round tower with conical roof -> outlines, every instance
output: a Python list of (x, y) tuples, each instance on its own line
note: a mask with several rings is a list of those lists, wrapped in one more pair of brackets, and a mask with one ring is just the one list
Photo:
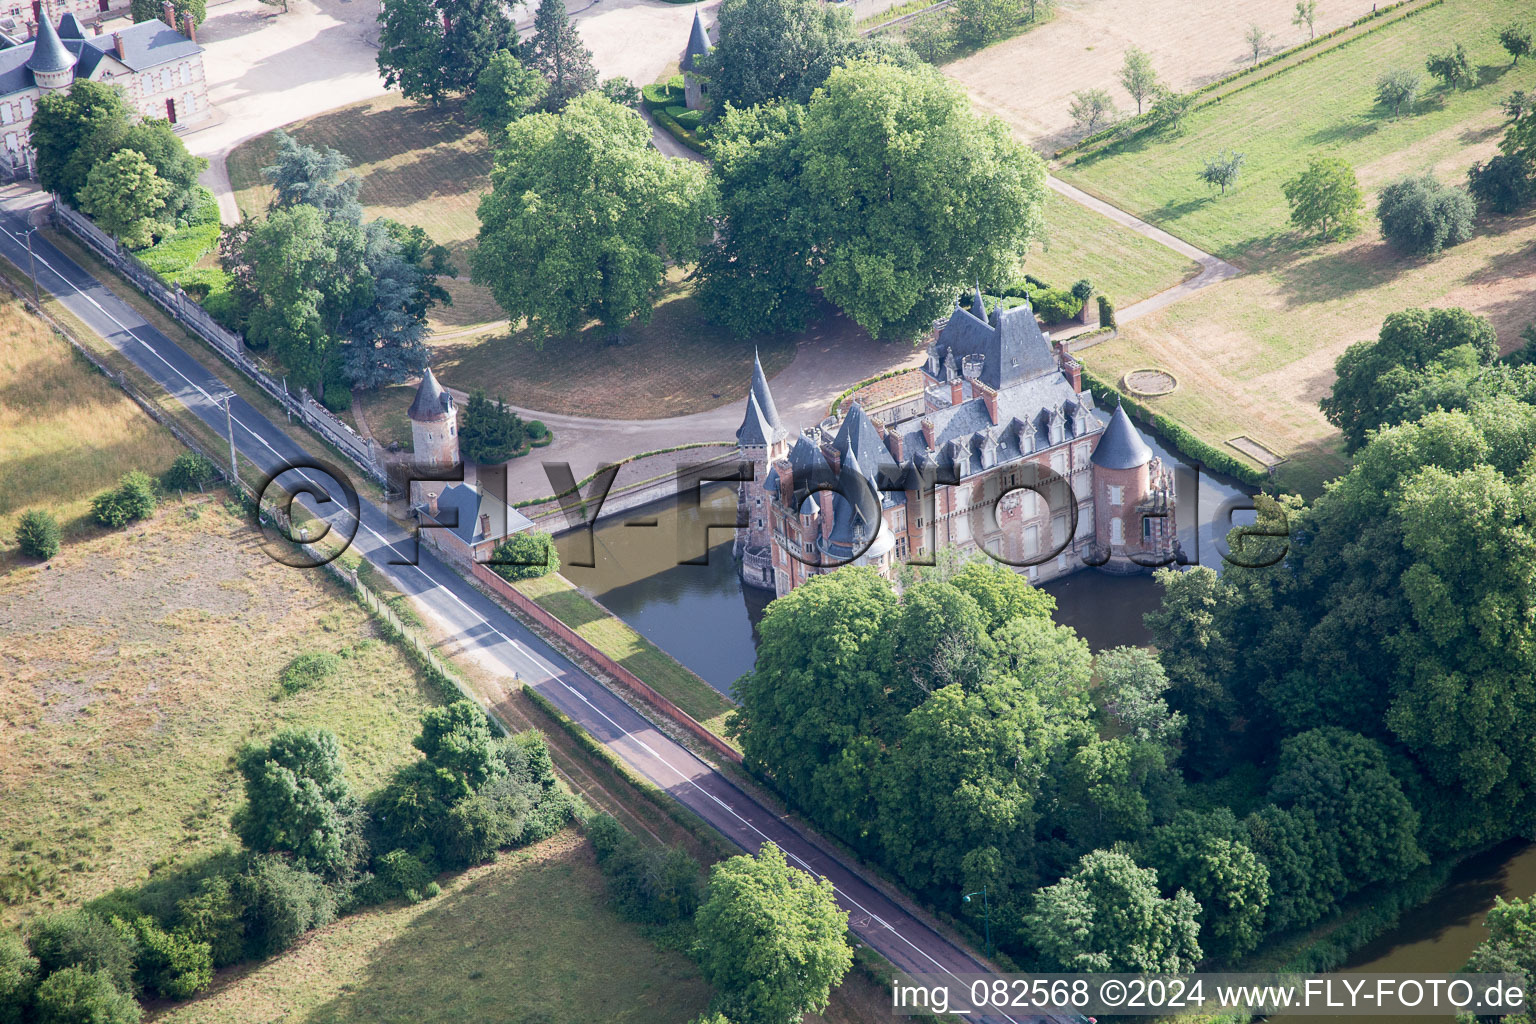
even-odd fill
[(40, 20), (38, 32), (31, 55), (25, 65), (32, 74), (39, 89), (44, 93), (66, 90), (72, 85), (78, 55), (70, 51), (63, 43), (56, 29), (45, 14)]
[(754, 369), (743, 422), (736, 435), (742, 460), (753, 464), (753, 479), (740, 483), (738, 499), (747, 519), (746, 528), (737, 530), (733, 551), (739, 560), (742, 580), (749, 585), (765, 589), (774, 588), (771, 542), (772, 526), (769, 507), (772, 497), (766, 487), (774, 462), (786, 455), (788, 430), (782, 424), (759, 359), (754, 352)]
[(1110, 572), (1131, 573), (1145, 570), (1172, 552), (1176, 534), (1171, 497), (1172, 478), (1131, 421), (1123, 406), (1119, 404), (1091, 454), (1096, 546), (1099, 557), (1108, 559), (1100, 567)]
[(707, 32), (704, 27), (700, 12), (696, 9), (690, 32), (690, 36), (680, 64), (684, 79), (685, 93), (685, 104), (688, 110), (702, 109), (706, 104), (707, 86), (698, 73), (697, 59), (710, 52), (712, 46)]
[(414, 460), (418, 468), (430, 467), (445, 468), (460, 463), (459, 442), (457, 433), (456, 408), (452, 397), (440, 384), (429, 367), (425, 372), (408, 412), (412, 433), (412, 444)]

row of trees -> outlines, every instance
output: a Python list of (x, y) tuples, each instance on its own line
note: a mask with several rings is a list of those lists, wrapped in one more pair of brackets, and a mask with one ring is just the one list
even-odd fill
[(282, 131), (276, 134), (276, 162), (262, 171), (275, 190), (266, 218), (226, 227), (219, 242), (219, 261), (229, 275), (237, 320), (251, 349), (271, 349), (287, 369), (293, 385), (306, 387), (336, 410), (350, 405), (350, 388), (369, 389), (410, 379), (426, 368), (426, 314), (434, 305), (452, 302), (437, 278), (457, 275), (443, 246), (433, 244), (423, 230), (383, 218), (364, 222), (358, 198), (360, 179), (344, 174), (349, 162), (340, 152), (303, 146)]
[(292, 729), (242, 749), (234, 759), (247, 797), (232, 823), (245, 849), (225, 851), (136, 887), (117, 890), (79, 910), (38, 918), (21, 937), (0, 934), (0, 1024), (137, 1024), (141, 1014), (135, 996), (184, 999), (209, 986), (215, 968), (278, 954), (305, 932), (355, 908), (398, 898), (414, 901), (437, 894), (437, 873), (490, 860), (499, 849), (545, 839), (569, 821), (574, 805), (558, 786), (543, 738), (534, 732), (504, 739), (493, 738), (483, 712), (466, 701), (428, 710), (414, 744), (424, 757), (399, 771), (382, 791), (363, 801), (351, 791), (337, 737), (323, 730)]
[(67, 92), (52, 92), (41, 96), (30, 130), (40, 184), (92, 217), (99, 226), (130, 248), (143, 249), (188, 222), (202, 192), (196, 181), (208, 162), (188, 153), (182, 140), (164, 119), (142, 119), (130, 108), (120, 87), (81, 79)]

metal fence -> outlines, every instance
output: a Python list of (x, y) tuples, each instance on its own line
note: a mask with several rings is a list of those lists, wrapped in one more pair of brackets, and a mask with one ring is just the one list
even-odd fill
[(118, 271), (153, 302), (190, 331), (204, 340), (220, 355), (266, 393), (272, 399), (351, 460), (367, 475), (382, 484), (388, 480), (374, 443), (362, 437), (303, 390), (296, 394), (289, 392), (285, 383), (276, 380), (247, 355), (242, 337), (220, 326), (198, 303), (177, 286), (169, 286), (112, 238), (56, 196), (52, 208), (55, 221)]

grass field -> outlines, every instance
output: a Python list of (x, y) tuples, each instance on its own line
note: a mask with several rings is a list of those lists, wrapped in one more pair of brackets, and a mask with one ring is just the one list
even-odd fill
[[(96, 529), (89, 517), (90, 498), (115, 484), (123, 473), (137, 468), (155, 474), (165, 470), (183, 447), (71, 347), (13, 299), (0, 300), (0, 438), (0, 537), (4, 546), (0, 568), (10, 566), (17, 553), (11, 538), (17, 516), (28, 507), (47, 508), (59, 518), (67, 539)], [(83, 444), (88, 437), (100, 443)]]
[[(1374, 337), (1387, 314), (1411, 306), (1462, 306), (1491, 319), (1505, 351), (1519, 345), (1519, 332), (1536, 317), (1536, 212), (1481, 219), (1475, 237), (1430, 261), (1402, 257), (1382, 241), (1373, 215), (1375, 190), (1407, 173), (1430, 169), (1442, 181), (1464, 183), (1467, 166), (1494, 153), (1504, 119), (1496, 104), (1509, 90), (1536, 86), (1536, 61), (1511, 69), (1491, 30), (1526, 9), (1514, 0), (1449, 0), (1258, 83), (1193, 116), (1184, 137), (1134, 139), (1062, 168), (1061, 175), (1246, 268), (1246, 274), (1122, 327), (1118, 338), (1083, 352), (1086, 365), (1110, 380), (1137, 366), (1162, 366), (1179, 376), (1180, 390), (1149, 403), (1218, 446), (1243, 433), (1288, 457), (1278, 472), (1281, 485), (1310, 494), (1347, 467), (1334, 432), (1316, 406), (1332, 385), (1334, 361), (1349, 344)], [(1337, 156), (1355, 167), (1368, 198), (1362, 231), (1352, 239), (1320, 244), (1291, 229), (1280, 184), (1300, 171), (1313, 155)], [(1432, 87), (1411, 115), (1395, 120), (1372, 104), (1376, 76), (1387, 67), (1421, 67), (1425, 54), (1460, 40), (1482, 72), (1481, 86), (1456, 94)], [(1248, 153), (1236, 191), (1214, 197), (1193, 176), (1200, 158), (1227, 147)]]
[[(0, 869), (7, 921), (54, 906), (74, 904), (145, 876), (152, 866), (203, 853), (232, 839), (228, 819), (242, 797), (231, 761), (241, 744), (294, 724), (332, 729), (341, 740), (353, 788), (367, 793), (394, 767), (416, 756), (410, 746), (421, 712), (437, 700), (403, 656), (378, 638), (364, 611), (318, 574), (281, 566), (261, 550), (259, 536), (210, 495), (166, 504), (147, 522), (66, 545), (49, 566), (22, 569), (0, 579), (0, 721)], [(343, 670), (320, 687), (278, 700), (278, 673), (296, 654), (321, 650), (344, 654)]]
[(222, 979), (208, 995), (156, 1017), (163, 1024), (266, 1024), (278, 1021), (338, 1024), (427, 1024), (489, 1021), (533, 1024), (681, 1024), (703, 1011), (711, 994), (692, 963), (680, 953), (659, 948), (614, 915), (588, 845), (570, 829), (545, 842), (452, 878), (438, 897), (414, 906), (383, 908), (348, 917), (311, 936), (284, 956)]
[(1057, 288), (1070, 288), (1077, 280), (1085, 278), (1092, 282), (1097, 293), (1107, 295), (1118, 308), (1176, 285), (1198, 273), (1198, 265), (1170, 249), (1048, 189), (1045, 211), (1047, 234), (1043, 242), (1025, 261), (1025, 270)]
[[(1301, 171), (1314, 156), (1339, 157), (1355, 168), (1369, 190), (1406, 173), (1432, 166), (1482, 144), (1490, 153), (1502, 118), (1495, 104), (1512, 89), (1536, 87), (1536, 62), (1526, 61), (1514, 68), (1494, 37), (1494, 28), (1530, 12), (1526, 0), (1451, 0), (1361, 37), (1191, 115), (1187, 132), (1179, 137), (1141, 136), (1074, 160), (1069, 158), (1058, 171), (1060, 176), (1198, 246), (1247, 268), (1305, 243), (1290, 228), (1281, 184)], [(1427, 55), (1459, 41), (1467, 47), (1482, 84), (1469, 90), (1448, 92), (1422, 70)], [(1380, 72), (1407, 67), (1423, 75), (1425, 90), (1412, 113), (1396, 119), (1374, 102), (1375, 82)], [(1195, 178), (1205, 158), (1227, 148), (1246, 154), (1238, 184), (1223, 197)]]
[(724, 718), (734, 709), (734, 705), (712, 687), (682, 666), (621, 620), (598, 607), (557, 574), (516, 583), (519, 590), (624, 667), (639, 677), (713, 732), (724, 737)]

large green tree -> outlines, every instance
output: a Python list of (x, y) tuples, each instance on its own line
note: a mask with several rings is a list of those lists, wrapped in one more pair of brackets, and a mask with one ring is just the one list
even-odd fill
[(741, 110), (779, 100), (805, 104), (833, 70), (857, 45), (850, 14), (838, 6), (814, 0), (723, 0), (718, 12), (717, 39), (712, 50), (699, 60), (699, 73), (709, 80), (711, 101), (723, 112), (727, 104)]
[(1310, 161), (1306, 170), (1283, 185), (1282, 190), (1291, 208), (1291, 224), (1306, 230), (1316, 230), (1321, 238), (1328, 239), (1336, 233), (1342, 237), (1354, 234), (1359, 228), (1363, 196), (1353, 169), (1344, 161), (1334, 158), (1315, 158)]
[(68, 92), (50, 92), (40, 97), (29, 131), (31, 144), (35, 151), (39, 181), (45, 190), (60, 194), (68, 202), (75, 203), (95, 163), (110, 150), (131, 122), (133, 115), (120, 87), (84, 79), (74, 83)]
[(1498, 355), (1498, 340), (1492, 325), (1486, 318), (1455, 308), (1412, 308), (1388, 315), (1375, 342), (1361, 342), (1349, 347), (1335, 363), (1336, 379), (1329, 394), (1320, 403), (1325, 416), (1342, 431), (1347, 448), (1352, 452), (1362, 447), (1371, 431), (1400, 420), (1399, 400), (1425, 381), (1426, 376), (1451, 367), (1488, 367)]
[(738, 1024), (797, 1024), (807, 1012), (820, 1012), (852, 964), (852, 949), (847, 940), (847, 914), (838, 907), (831, 881), (814, 877), (788, 864), (782, 851), (770, 841), (754, 856), (736, 856), (713, 866), (705, 900), (697, 913), (695, 952), (706, 980), (717, 988), (720, 1008)]
[(735, 685), (740, 708), (735, 719), (748, 766), (770, 777), (779, 790), (821, 824), (848, 841), (860, 841), (874, 818), (870, 763), (879, 757), (882, 744), (896, 734), (901, 716), (911, 707), (898, 704), (889, 696), (894, 686), (893, 653), (888, 632), (896, 625), (901, 610), (889, 584), (870, 569), (847, 567), (816, 577), (770, 604), (760, 624), (756, 666)]
[(1471, 237), (1476, 209), (1475, 202), (1467, 190), (1440, 183), (1428, 171), (1387, 184), (1378, 194), (1377, 216), (1383, 236), (1392, 246), (1408, 254), (1422, 256), (1437, 256), (1443, 248), (1461, 243)]
[(577, 97), (597, 87), (597, 74), (590, 49), (586, 47), (569, 16), (564, 0), (540, 0), (533, 25), (534, 35), (523, 48), (522, 56), (527, 66), (542, 74), (549, 86), (542, 100), (547, 110), (558, 112)]
[(486, 285), (513, 320), (525, 319), (538, 337), (573, 333), (595, 318), (614, 336), (630, 323), (648, 322), (669, 262), (694, 263), (708, 235), (715, 195), (704, 168), (695, 162), (664, 157), (650, 145), (651, 131), (639, 115), (594, 93), (579, 98), (559, 114), (534, 114), (511, 124), (496, 159), (491, 192), (481, 201), (479, 243), (472, 257), (473, 279)]
[(334, 734), (323, 730), (290, 729), (279, 733), (267, 744), (245, 746), (236, 757), (236, 768), (244, 778), (246, 803), (235, 815), (234, 826), (246, 846), (257, 853), (284, 852), (293, 854), (299, 863), (319, 872), (336, 872), (342, 867), (345, 820), (355, 807), (345, 775), (340, 746)]
[(536, 108), (548, 94), (549, 84), (537, 70), (525, 65), (510, 51), (501, 51), (493, 56), (478, 76), (474, 92), (467, 105), (467, 110), (492, 140), (497, 140), (511, 123)]
[[(727, 226), (718, 251), (702, 268), (705, 278), (724, 273), (708, 287), (732, 294), (731, 318), (750, 325), (755, 305), (770, 323), (779, 304), (798, 310), (803, 299), (789, 294), (810, 279), (822, 294), (873, 335), (911, 336), (923, 331), (950, 307), (958, 290), (969, 281), (1011, 279), (1042, 224), (1044, 165), (997, 120), (976, 118), (963, 91), (929, 66), (906, 68), (886, 61), (860, 60), (835, 69), (800, 118), (760, 119), (743, 132), (727, 129), (737, 142), (723, 186), (725, 208), (748, 211), (747, 228), (768, 222), (764, 236)], [(780, 188), (791, 205), (782, 210), (783, 224), (773, 225), (765, 203)], [(773, 284), (781, 268), (790, 271), (783, 289)]]
[(1144, 859), (1155, 868), (1164, 893), (1174, 894), (1181, 889), (1187, 890), (1202, 906), (1200, 941), (1205, 953), (1229, 964), (1255, 948), (1265, 934), (1266, 911), (1271, 897), (1270, 874), (1266, 865), (1243, 840), (1241, 827), (1228, 809), (1205, 815), (1184, 811), (1170, 823), (1155, 830), (1144, 844)]
[(1075, 871), (1036, 893), (1035, 908), (1025, 922), (1047, 964), (1061, 971), (1114, 972), (1187, 972), (1203, 957), (1198, 939), (1201, 906), (1187, 891), (1179, 890), (1171, 899), (1159, 893), (1156, 870), (1141, 867), (1125, 852), (1098, 850), (1083, 856)]
[(408, 98), (440, 103), (447, 95), (463, 95), (474, 91), (478, 77), (497, 53), (515, 48), (518, 35), (502, 4), (494, 0), (393, 0), (383, 5), (378, 17), (381, 27), (377, 65), (387, 87), (398, 88)]
[(183, 220), (192, 213), (200, 195), (204, 194), (198, 183), (198, 178), (208, 165), (207, 159), (189, 154), (183, 139), (165, 119), (150, 118), (132, 122), (118, 135), (115, 144), (116, 150), (130, 150), (140, 153), (154, 169), (158, 178), (170, 186), (165, 196), (166, 214), (170, 220)]
[(93, 167), (78, 198), (80, 209), (93, 218), (102, 229), (128, 247), (136, 249), (147, 247), (156, 235), (168, 234), (173, 225), (166, 221), (167, 199), (174, 186), (163, 181), (141, 153), (125, 148)]
[[(185, 15), (192, 14), (195, 25), (201, 25), (206, 16), (206, 0), (172, 0), (174, 27), (180, 30), (180, 24)], [(135, 23), (156, 19), (164, 20), (163, 0), (130, 0), (130, 15)]]

